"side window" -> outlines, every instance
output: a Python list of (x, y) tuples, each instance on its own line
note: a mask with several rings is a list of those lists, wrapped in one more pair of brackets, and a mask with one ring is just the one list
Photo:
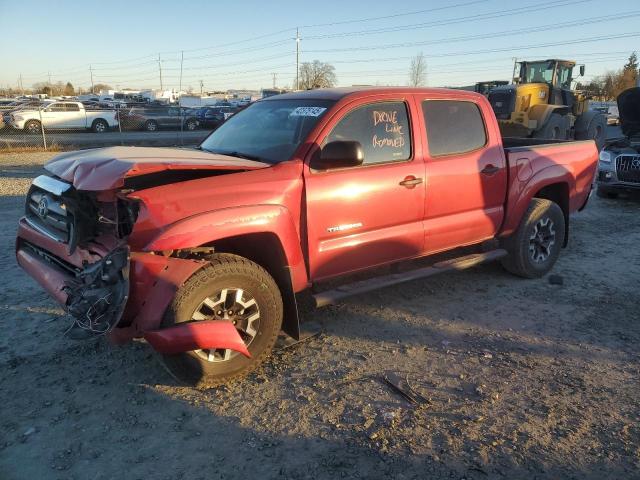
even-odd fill
[(453, 154), (461, 154), (481, 148), (486, 144), (487, 140), (485, 127), (481, 113), (477, 105), (473, 102), (441, 100), (430, 100), (422, 102), (422, 106), (426, 129), (429, 152), (432, 157)]
[(53, 103), (48, 109), (48, 111), (55, 112), (63, 112), (65, 111), (64, 104), (60, 103)]
[(66, 111), (73, 112), (77, 112), (80, 110), (78, 105), (73, 103), (67, 103), (66, 105), (65, 103)]
[(411, 136), (406, 105), (402, 102), (381, 102), (360, 107), (346, 114), (344, 118), (338, 123), (324, 141), (325, 144), (334, 141), (358, 141), (362, 145), (364, 153), (363, 165), (408, 160), (411, 156)]

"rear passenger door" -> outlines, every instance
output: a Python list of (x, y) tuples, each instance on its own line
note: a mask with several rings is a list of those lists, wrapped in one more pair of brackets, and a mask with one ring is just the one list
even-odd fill
[(180, 121), (181, 117), (179, 108), (172, 107), (167, 110), (167, 116), (165, 121), (165, 125), (169, 127), (177, 127), (180, 125)]
[(507, 183), (506, 163), (500, 137), (494, 122), (487, 124), (482, 114), (491, 114), (487, 105), (474, 97), (470, 96), (462, 101), (443, 98), (420, 98), (422, 126), (424, 137), (426, 172), (425, 245), (427, 253), (433, 253), (480, 242), (495, 236), (503, 220)]
[(84, 111), (80, 109), (78, 105), (74, 103), (64, 103), (66, 115), (65, 122), (65, 128), (82, 128), (86, 127), (86, 115)]

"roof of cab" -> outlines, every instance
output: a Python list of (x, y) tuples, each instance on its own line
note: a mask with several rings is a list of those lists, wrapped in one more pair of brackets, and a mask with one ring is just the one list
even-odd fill
[(350, 87), (326, 88), (294, 92), (271, 96), (261, 99), (261, 101), (283, 100), (296, 99), (319, 100), (339, 100), (345, 97), (358, 95), (363, 96), (374, 94), (404, 94), (419, 93), (423, 94), (436, 93), (440, 94), (445, 93), (453, 93), (461, 97), (466, 96), (476, 96), (481, 94), (464, 90), (437, 88), (405, 87), (386, 87), (364, 86), (354, 86)]

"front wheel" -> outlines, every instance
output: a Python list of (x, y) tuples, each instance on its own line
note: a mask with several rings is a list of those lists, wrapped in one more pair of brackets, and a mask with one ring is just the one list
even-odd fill
[(276, 283), (266, 270), (245, 258), (229, 254), (215, 254), (210, 259), (210, 263), (192, 276), (180, 289), (165, 313), (162, 325), (168, 327), (183, 323), (210, 320), (233, 323), (251, 354), (251, 358), (247, 358), (237, 352), (226, 349), (196, 350), (173, 355), (163, 355), (162, 360), (169, 372), (180, 381), (192, 386), (214, 386), (226, 383), (247, 373), (257, 367), (270, 353), (276, 340), (282, 324), (283, 308), (281, 295)]
[(39, 121), (35, 120), (30, 120), (25, 124), (24, 129), (28, 134), (36, 134), (41, 133), (41, 124)]
[(517, 231), (502, 243), (508, 254), (502, 261), (503, 267), (511, 273), (526, 278), (538, 278), (549, 272), (557, 260), (565, 238), (565, 218), (562, 209), (555, 203), (547, 199), (533, 198), (525, 214)]
[(196, 120), (188, 120), (185, 124), (186, 129), (189, 131), (195, 131), (198, 126), (198, 124)]
[(551, 140), (557, 140), (566, 139), (568, 135), (568, 123), (567, 118), (557, 113), (553, 113), (542, 128), (534, 133), (534, 138), (537, 138)]

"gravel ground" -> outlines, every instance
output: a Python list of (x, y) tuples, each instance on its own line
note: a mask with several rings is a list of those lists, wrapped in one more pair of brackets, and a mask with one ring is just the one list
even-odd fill
[[(488, 265), (358, 296), (338, 306), (304, 313), (304, 330), (322, 332), (298, 345), (275, 352), (264, 368), (232, 386), (202, 391), (175, 385), (143, 341), (116, 348), (107, 343), (73, 344), (61, 336), (70, 320), (15, 264), (13, 251), (16, 222), (21, 213), (25, 190), (48, 154), (0, 155), (0, 270), (5, 281), (0, 297), (0, 385), (0, 479), (101, 479), (332, 478), (526, 478), (625, 479), (640, 478), (640, 321), (639, 317), (640, 291), (640, 201), (627, 199), (611, 200), (592, 199), (588, 209), (572, 218), (572, 236), (553, 273), (562, 277), (562, 286), (545, 279), (526, 281), (510, 276), (497, 265)], [(412, 405), (382, 382), (383, 376), (394, 374), (404, 378), (425, 400)]]

